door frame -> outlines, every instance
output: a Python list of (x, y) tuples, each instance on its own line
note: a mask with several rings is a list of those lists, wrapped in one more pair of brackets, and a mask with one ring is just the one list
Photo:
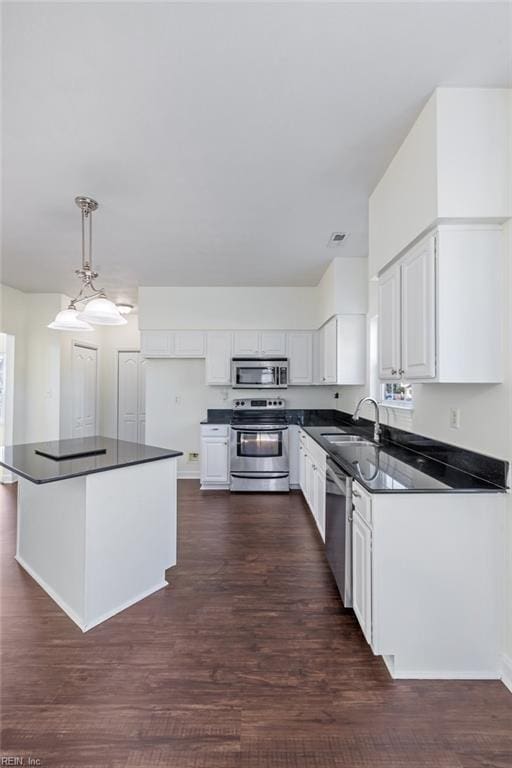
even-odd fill
[(122, 347), (114, 350), (114, 363), (116, 372), (115, 401), (114, 405), (115, 407), (116, 431), (116, 437), (119, 441), (119, 353), (134, 353), (140, 354), (142, 349), (135, 349), (131, 347), (126, 348)]
[[(75, 347), (79, 347), (94, 350), (96, 351), (96, 393), (95, 434), (99, 436), (100, 414), (100, 351), (98, 345), (76, 339), (72, 339), (71, 358), (71, 393), (72, 393), (75, 370), (74, 352)], [(70, 432), (72, 436), (73, 429), (73, 403), (71, 409)]]

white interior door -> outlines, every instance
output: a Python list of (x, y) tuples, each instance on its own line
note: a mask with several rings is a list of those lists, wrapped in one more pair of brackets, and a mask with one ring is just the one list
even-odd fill
[(118, 352), (118, 439), (127, 441), (144, 443), (145, 438), (145, 360), (138, 351)]
[(72, 376), (73, 380), (72, 423), (72, 437), (76, 438), (94, 436), (97, 431), (97, 348), (95, 348), (75, 343), (73, 347)]
[(146, 360), (139, 352), (138, 367), (138, 443), (145, 443), (145, 421), (146, 417), (145, 406), (145, 388)]

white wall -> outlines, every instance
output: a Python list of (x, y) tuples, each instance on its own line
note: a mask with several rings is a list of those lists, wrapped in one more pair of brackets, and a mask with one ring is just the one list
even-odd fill
[(506, 89), (438, 88), (428, 101), (370, 197), (369, 204), (369, 273), (372, 277), (435, 222), (444, 219), (503, 220), (512, 214), (512, 207), (507, 170), (507, 139), (509, 128), (508, 105), (510, 91)]
[(367, 259), (335, 257), (317, 287), (140, 287), (139, 292), (139, 327), (144, 330), (171, 329), (226, 330), (235, 329), (316, 329), (334, 314), (365, 314), (367, 307)]
[(0, 285), (0, 331), (10, 334), (14, 337), (15, 342), (14, 385), (13, 439), (15, 443), (23, 442), (25, 435), (25, 415), (26, 359), (26, 336), (25, 331), (26, 317), (25, 294), (8, 286)]
[(284, 397), (289, 408), (332, 408), (336, 402), (334, 398), (335, 387), (291, 387), (284, 391), (238, 390), (227, 387), (208, 387), (205, 382), (205, 361), (201, 359), (170, 359), (154, 360), (146, 361), (146, 441), (150, 444), (181, 450), (186, 455), (178, 460), (178, 469), (181, 477), (199, 477), (199, 463), (188, 461), (188, 452), (200, 452), (200, 421), (206, 417), (208, 408), (231, 408), (231, 400), (242, 397)]

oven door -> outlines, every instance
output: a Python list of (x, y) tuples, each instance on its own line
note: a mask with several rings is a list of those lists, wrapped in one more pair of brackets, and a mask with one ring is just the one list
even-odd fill
[(262, 473), (267, 472), (272, 473), (289, 472), (288, 441), (288, 426), (244, 426), (231, 426), (231, 472), (253, 472)]
[(232, 384), (233, 388), (248, 388), (252, 389), (273, 388), (281, 388), (287, 384), (280, 384), (279, 376), (280, 372), (280, 367), (276, 364), (270, 362), (256, 361), (242, 361), (238, 360), (232, 362)]

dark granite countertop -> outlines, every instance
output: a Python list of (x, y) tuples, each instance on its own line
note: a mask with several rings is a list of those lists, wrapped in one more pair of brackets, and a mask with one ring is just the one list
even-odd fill
[[(300, 425), (328, 454), (338, 465), (371, 493), (400, 492), (416, 493), (423, 492), (501, 492), (507, 491), (508, 462), (435, 440), (431, 438), (391, 427), (382, 424), (382, 439), (380, 444), (334, 446), (322, 435), (337, 431), (358, 435), (372, 441), (374, 423), (366, 419), (361, 419), (356, 423), (352, 421), (351, 414), (331, 409), (286, 409), (287, 423)], [(230, 409), (208, 410), (208, 418), (201, 423), (230, 423), (232, 413)]]
[[(177, 457), (183, 455), (179, 451), (98, 436), (84, 438), (15, 445), (0, 449), (0, 465), (14, 473), (37, 484), (47, 483), (104, 471), (165, 459)], [(68, 457), (72, 454), (83, 453), (80, 457), (56, 459), (41, 455), (37, 451)]]
[(336, 426), (324, 426), (302, 427), (305, 431), (325, 450), (332, 460), (371, 493), (390, 493), (489, 492), (504, 492), (505, 488), (501, 487), (449, 465), (389, 442), (364, 444), (332, 445), (324, 435), (335, 434), (359, 434), (363, 437), (368, 437), (363, 429)]

